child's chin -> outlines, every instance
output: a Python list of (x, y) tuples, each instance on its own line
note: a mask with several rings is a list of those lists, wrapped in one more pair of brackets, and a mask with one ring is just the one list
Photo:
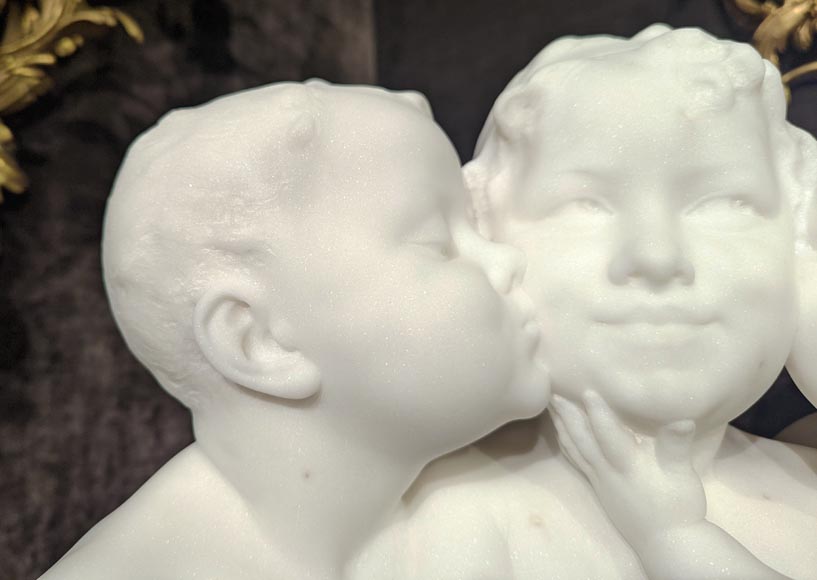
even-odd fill
[(529, 381), (518, 390), (516, 395), (517, 403), (515, 406), (515, 416), (510, 420), (532, 418), (542, 413), (551, 401), (551, 387), (547, 371), (542, 367), (537, 369), (537, 372), (531, 373), (531, 377)]

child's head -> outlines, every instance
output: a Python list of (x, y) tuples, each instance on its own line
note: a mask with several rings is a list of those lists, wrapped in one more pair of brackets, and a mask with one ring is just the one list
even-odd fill
[[(564, 133), (580, 134), (591, 132), (592, 115), (615, 119), (621, 129), (608, 142), (598, 143), (599, 149), (615, 147), (639, 130), (648, 138), (642, 127), (658, 124), (653, 133), (675, 127), (679, 133), (690, 124), (704, 125), (713, 118), (750, 109), (761, 128), (756, 138), (769, 148), (776, 173), (796, 209), (801, 210), (803, 172), (809, 169), (803, 159), (802, 131), (785, 121), (786, 102), (778, 70), (747, 44), (717, 39), (698, 29), (672, 29), (664, 25), (653, 25), (631, 38), (605, 36), (560, 38), (541, 51), (508, 85), (497, 100), (480, 135), (473, 161), (465, 169), (485, 228), (499, 219), (514, 190), (512, 184), (529, 166), (526, 157), (532, 154), (544, 155), (543, 146), (561, 153)], [(804, 223), (799, 233), (806, 235)], [(644, 142), (641, 134), (632, 136)]]
[(374, 441), (395, 445), (393, 434), (402, 433), (399, 444), (425, 454), (443, 451), (476, 437), (508, 419), (537, 412), (548, 396), (543, 371), (534, 361), (535, 332), (522, 329), (529, 315), (511, 303), (521, 265), (517, 252), (479, 239), (466, 220), (466, 195), (455, 151), (431, 117), (426, 100), (417, 93), (394, 93), (369, 87), (339, 87), (316, 81), (274, 85), (225, 97), (197, 108), (173, 112), (136, 141), (129, 152), (108, 204), (103, 247), (105, 281), (113, 311), (130, 348), (166, 389), (194, 411), (217, 408), (229, 396), (252, 394), (261, 401), (323, 409), (348, 437), (351, 429)]
[(697, 29), (673, 30), (657, 24), (631, 39), (604, 37), (562, 39), (547, 48), (511, 82), (495, 104), (466, 173), (481, 225), (490, 236), (524, 249), (529, 262), (525, 285), (557, 340), (550, 348), (554, 388), (571, 397), (594, 383), (613, 407), (632, 421), (656, 423), (692, 416), (704, 427), (725, 423), (750, 405), (775, 378), (786, 359), (798, 324), (794, 256), (813, 253), (807, 218), (813, 207), (814, 181), (808, 153), (814, 140), (785, 121), (785, 97), (778, 72), (748, 45), (716, 39)]

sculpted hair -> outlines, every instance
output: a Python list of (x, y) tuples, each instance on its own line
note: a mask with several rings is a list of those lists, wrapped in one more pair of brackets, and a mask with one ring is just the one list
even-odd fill
[[(290, 241), (296, 236), (295, 213), (319, 176), (318, 155), (326, 151), (337, 136), (325, 129), (345, 96), (365, 94), (374, 98), (394, 99), (430, 118), (430, 106), (423, 95), (408, 91), (395, 93), (372, 87), (345, 87), (314, 80), (303, 83), (281, 83), (223, 97), (201, 106), (171, 112), (134, 142), (125, 158), (108, 201), (103, 232), (103, 267), (105, 284), (113, 315), (130, 350), (170, 394), (194, 409), (220, 387), (231, 384), (212, 367), (200, 351), (193, 332), (193, 315), (196, 305), (216, 276), (243, 277), (253, 281), (253, 273), (266, 271), (278, 260), (285, 258), (278, 249), (281, 239)], [(349, 101), (343, 110), (353, 115), (366, 115), (365, 102)]]
[(128, 151), (108, 201), (103, 232), (103, 264), (105, 285), (114, 317), (130, 349), (169, 393), (191, 408), (199, 404), (205, 387), (224, 379), (213, 370), (198, 349), (192, 327), (194, 307), (215, 272), (239, 275), (247, 268), (263, 264), (274, 257), (277, 237), (285, 235), (284, 200), (298, 191), (310, 175), (310, 161), (318, 139), (321, 105), (310, 86), (285, 84), (244, 92), (241, 99), (221, 98), (199, 107), (173, 111), (137, 139)]
[[(496, 207), (505, 201), (511, 193), (506, 182), (516, 169), (516, 147), (537, 130), (537, 118), (548, 103), (549, 94), (561, 89), (554, 81), (590, 73), (589, 66), (631, 67), (670, 75), (679, 93), (686, 96), (681, 103), (683, 114), (691, 119), (698, 119), (731, 109), (739, 98), (759, 96), (762, 102), (774, 154), (778, 180), (794, 211), (798, 250), (817, 247), (817, 219), (814, 198), (817, 191), (817, 144), (812, 136), (785, 121), (786, 101), (779, 73), (771, 63), (762, 59), (750, 45), (718, 39), (698, 29), (672, 29), (665, 25), (653, 25), (630, 39), (610, 36), (566, 37), (549, 45), (515, 76), (497, 100), (480, 135), (473, 160), (465, 166), (465, 179), (472, 194), (475, 217), (483, 234), (491, 236), (497, 225)], [(541, 133), (547, 138), (546, 126)]]

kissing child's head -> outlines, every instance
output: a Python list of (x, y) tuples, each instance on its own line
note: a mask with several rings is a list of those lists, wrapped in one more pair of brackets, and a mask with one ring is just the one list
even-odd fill
[(369, 87), (342, 87), (314, 81), (268, 86), (219, 99), (200, 107), (171, 113), (133, 145), (119, 175), (107, 209), (104, 242), (105, 278), (112, 309), (131, 350), (169, 392), (196, 411), (220, 409), (224, 401), (252, 394), (256, 405), (281, 403), (322, 413), (342, 434), (428, 456), (466, 443), (507, 420), (539, 411), (548, 396), (543, 370), (532, 361), (537, 335), (514, 302), (522, 264), (516, 251), (486, 242), (472, 230), (466, 218), (466, 195), (456, 153), (430, 114), (427, 102), (418, 93), (394, 93)]

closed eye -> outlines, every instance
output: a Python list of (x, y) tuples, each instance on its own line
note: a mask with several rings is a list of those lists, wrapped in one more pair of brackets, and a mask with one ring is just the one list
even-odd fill
[(548, 211), (548, 215), (558, 215), (577, 212), (586, 215), (610, 215), (614, 213), (611, 207), (605, 201), (598, 198), (582, 196), (566, 200), (556, 204)]
[(455, 254), (451, 240), (429, 240), (427, 241), (415, 241), (409, 242), (414, 246), (431, 253), (432, 255), (446, 259), (450, 259), (454, 257)]
[(760, 215), (761, 211), (756, 202), (746, 195), (715, 195), (703, 198), (692, 206), (687, 212), (691, 214), (720, 213), (728, 213), (748, 215)]
[(589, 212), (593, 212), (612, 213), (609, 207), (601, 201), (593, 198), (583, 197), (585, 198), (579, 198), (568, 203), (575, 205), (579, 209)]

